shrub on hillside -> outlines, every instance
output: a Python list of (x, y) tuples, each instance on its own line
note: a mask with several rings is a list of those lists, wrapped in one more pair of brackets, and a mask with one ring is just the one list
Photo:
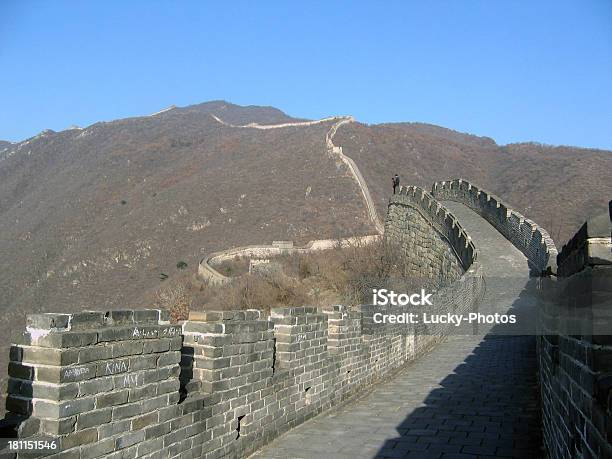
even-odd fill
[[(409, 291), (416, 288), (432, 286), (432, 280), (411, 278), (409, 266), (403, 258), (399, 246), (382, 241), (370, 244), (339, 245), (333, 249), (297, 255), (284, 255), (276, 258), (276, 262), (282, 266), (282, 271), (238, 276), (233, 278), (230, 283), (219, 285), (203, 284), (192, 292), (193, 298), (191, 305), (196, 309), (219, 310), (246, 309), (258, 309), (267, 311), (272, 307), (309, 305), (320, 306), (328, 304), (340, 303), (351, 306), (370, 302), (373, 288), (387, 288), (399, 291)], [(233, 262), (224, 262), (224, 268), (233, 270)], [(240, 266), (246, 264), (245, 259), (232, 261)]]

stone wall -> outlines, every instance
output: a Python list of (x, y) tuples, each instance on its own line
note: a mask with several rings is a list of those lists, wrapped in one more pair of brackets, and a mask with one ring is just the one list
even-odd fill
[(76, 458), (244, 457), (280, 434), (382, 380), (395, 370), (426, 352), (441, 336), (408, 336), (395, 325), (386, 325), (386, 332), (373, 337), (361, 334), (361, 309), (350, 310), (340, 305), (320, 310), (306, 307), (273, 309), (269, 318), (254, 310), (196, 313), (181, 326), (168, 325), (165, 313), (156, 310), (136, 311), (89, 312), (76, 314), (43, 314), (30, 316), (26, 344), (14, 345), (11, 356), (9, 394), (7, 400), (8, 420), (13, 422), (19, 439), (56, 438), (62, 452), (49, 457)]
[(262, 258), (268, 258), (288, 254), (299, 254), (334, 248), (340, 244), (340, 246), (348, 246), (358, 244), (369, 244), (380, 239), (380, 235), (370, 235), (366, 236), (358, 236), (341, 239), (336, 239), (314, 240), (302, 247), (294, 246), (291, 241), (276, 241), (271, 245), (257, 245), (237, 247), (213, 253), (208, 255), (201, 260), (198, 267), (198, 276), (202, 279), (213, 284), (221, 284), (230, 282), (232, 278), (225, 276), (217, 271), (214, 266), (225, 261), (232, 260), (237, 257)]
[[(350, 309), (337, 305), (319, 309), (307, 307), (273, 309), (269, 317), (256, 310), (192, 313), (189, 320), (179, 326), (169, 324), (167, 312), (156, 310), (95, 312), (29, 315), (24, 342), (12, 346), (9, 391), (2, 437), (13, 427), (13, 436), (22, 439), (48, 437), (57, 438), (62, 451), (53, 458), (195, 458), (244, 457), (289, 429), (359, 393), (425, 353), (448, 333), (442, 323), (426, 330), (406, 329), (406, 325), (381, 325), (376, 334), (363, 333), (363, 318), (372, 316), (372, 305)], [(462, 273), (454, 282), (436, 292), (433, 301), (454, 312), (467, 311), (482, 292), (482, 277), (473, 246), (455, 219), (422, 190), (407, 189), (395, 200), (388, 226), (397, 232), (404, 228), (393, 220), (403, 218), (399, 209), (412, 213), (415, 209), (444, 235), (461, 261)]]
[(602, 458), (612, 458), (612, 315), (612, 249), (610, 215), (603, 215), (587, 222), (562, 250), (557, 259), (559, 278), (545, 280), (543, 287), (544, 297), (541, 305), (540, 332), (538, 339), (538, 355), (541, 392), (544, 441), (550, 457), (559, 458), (587, 457)]
[(438, 285), (446, 285), (457, 280), (472, 263), (476, 252), (473, 244), (456, 219), (429, 194), (420, 188), (412, 186), (410, 187), (401, 187), (398, 194), (393, 195), (389, 203), (387, 219), (385, 225), (385, 238), (399, 245), (409, 266), (411, 276), (434, 279)]
[(556, 262), (557, 250), (554, 242), (546, 230), (512, 209), (500, 199), (494, 195), (477, 187), (465, 180), (456, 179), (451, 181), (435, 182), (432, 188), (432, 195), (438, 199), (455, 201), (465, 204), (484, 218), (520, 250), (525, 254), (535, 275), (539, 275), (543, 272), (556, 272)]

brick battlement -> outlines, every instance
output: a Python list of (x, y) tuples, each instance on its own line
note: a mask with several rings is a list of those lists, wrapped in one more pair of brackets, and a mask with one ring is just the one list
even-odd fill
[(463, 179), (455, 179), (450, 181), (435, 182), (432, 188), (432, 195), (438, 199), (455, 201), (465, 204), (480, 215), (491, 224), (521, 251), (525, 254), (529, 261), (533, 272), (537, 275), (547, 271), (556, 273), (556, 263), (557, 249), (548, 232), (534, 222), (512, 209), (499, 198), (491, 193), (481, 189)]
[(165, 324), (166, 313), (158, 311), (125, 311), (30, 315), (23, 343), (12, 346), (7, 402), (8, 420), (14, 424), (17, 438), (57, 438), (62, 452), (55, 457), (97, 458), (107, 457), (172, 457), (189, 450), (194, 457), (243, 457), (290, 428), (358, 393), (424, 353), (442, 337), (443, 330), (436, 336), (406, 336), (389, 325), (388, 333), (375, 336), (361, 334), (361, 309), (351, 310), (337, 304), (326, 308), (298, 307), (273, 309), (269, 318), (254, 310), (192, 313), (190, 319), (181, 325)]
[(477, 251), (469, 236), (456, 218), (429, 193), (421, 188), (416, 186), (403, 187), (402, 185), (398, 194), (391, 197), (390, 206), (398, 205), (411, 205), (444, 237), (461, 262), (464, 270), (467, 270), (477, 258)]

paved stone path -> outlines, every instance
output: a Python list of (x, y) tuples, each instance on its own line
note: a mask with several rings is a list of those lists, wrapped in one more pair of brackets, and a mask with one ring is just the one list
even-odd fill
[[(366, 395), (326, 414), (317, 417), (290, 431), (256, 453), (253, 458), (314, 458), (318, 459), (391, 458), (470, 458), (507, 457), (536, 458), (540, 456), (540, 429), (536, 371), (535, 340), (533, 336), (501, 336), (489, 334), (485, 336), (453, 336), (391, 380), (377, 387)], [(505, 312), (511, 308), (519, 314), (534, 307), (530, 291), (526, 258), (488, 223), (462, 204), (446, 202), (446, 206), (456, 215), (479, 249), (479, 261), (485, 266), (487, 289), (483, 303), (484, 308), (491, 311)]]

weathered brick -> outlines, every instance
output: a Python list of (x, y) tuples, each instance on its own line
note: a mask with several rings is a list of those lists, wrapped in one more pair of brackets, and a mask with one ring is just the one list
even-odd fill
[(103, 345), (91, 347), (80, 349), (78, 351), (78, 363), (81, 364), (92, 362), (98, 360), (103, 360), (108, 359), (112, 357), (112, 350), (110, 347)]
[(103, 328), (98, 331), (98, 342), (108, 342), (128, 340), (134, 339), (133, 334), (134, 327), (123, 326), (121, 327), (107, 327)]
[(136, 416), (142, 413), (142, 402), (136, 402), (134, 403), (130, 403), (125, 405), (117, 406), (113, 407), (113, 411), (112, 416), (113, 421), (118, 420), (124, 419), (130, 417)]
[(129, 395), (128, 399), (130, 403), (131, 402), (146, 399), (151, 399), (157, 395), (157, 384), (151, 384), (141, 387), (136, 387), (129, 389)]
[(155, 426), (147, 427), (145, 430), (145, 437), (147, 440), (155, 438), (159, 438), (166, 434), (170, 432), (170, 421), (166, 421), (159, 424)]
[(11, 394), (17, 394), (26, 397), (57, 401), (75, 398), (79, 393), (77, 383), (61, 384), (47, 384), (42, 382), (30, 381), (9, 378), (8, 385), (8, 392)]
[(79, 414), (77, 417), (77, 429), (82, 430), (89, 427), (98, 426), (110, 422), (112, 418), (112, 408), (106, 408), (104, 409), (99, 409)]
[(159, 437), (155, 437), (152, 439), (146, 440), (138, 444), (137, 451), (137, 456), (141, 457), (154, 452), (163, 450), (163, 438)]
[(9, 362), (8, 373), (10, 377), (16, 378), (24, 380), (33, 380), (35, 372), (34, 366), (15, 362)]
[(130, 369), (130, 358), (125, 358), (123, 359), (114, 359), (101, 362), (97, 363), (96, 376), (107, 376), (122, 373), (128, 372)]
[(170, 339), (157, 339), (155, 340), (149, 340), (145, 341), (142, 353), (146, 354), (153, 353), (158, 353), (168, 351), (170, 348)]
[(78, 392), (79, 396), (89, 395), (93, 395), (102, 393), (110, 391), (114, 389), (114, 382), (113, 377), (101, 377), (83, 381), (78, 383)]
[(130, 355), (143, 354), (143, 345), (148, 344), (141, 341), (127, 341), (123, 342), (115, 343), (111, 345), (112, 349), (112, 357), (115, 358)]
[(71, 417), (59, 419), (40, 419), (41, 432), (53, 436), (57, 436), (66, 434), (74, 431), (77, 417), (72, 415)]
[(157, 360), (157, 366), (161, 367), (169, 365), (175, 365), (179, 363), (181, 356), (180, 351), (172, 351), (170, 352), (164, 353), (160, 355)]
[[(169, 406), (168, 395), (164, 394), (165, 395), (157, 396), (153, 398), (146, 399), (142, 401), (143, 409), (144, 413)], [(160, 421), (162, 420), (160, 417)]]
[(99, 437), (100, 439), (112, 437), (120, 433), (123, 433), (129, 431), (131, 422), (128, 418), (124, 420), (116, 421), (98, 427)]
[(156, 411), (154, 411), (149, 413), (142, 416), (137, 417), (131, 420), (131, 430), (134, 431), (143, 429), (146, 427), (157, 423), (159, 418), (159, 413)]
[(55, 419), (68, 417), (94, 409), (95, 398), (91, 397), (79, 399), (61, 402), (52, 402), (44, 400), (34, 400), (32, 415), (42, 418), (48, 418)]
[(160, 315), (160, 311), (153, 309), (147, 309), (143, 310), (134, 310), (134, 321), (138, 323), (158, 323)]
[(87, 444), (92, 444), (98, 440), (98, 431), (94, 428), (84, 430), (70, 433), (65, 436), (59, 438), (60, 448), (62, 450), (66, 450), (80, 445)]
[(44, 348), (33, 346), (12, 346), (10, 352), (10, 358), (12, 361), (19, 362), (61, 366), (70, 365), (78, 362), (78, 351), (75, 349), (62, 349)]
[(63, 332), (59, 333), (55, 332), (51, 332), (45, 335), (37, 336), (39, 335), (33, 336), (27, 332), (25, 336), (25, 344), (43, 347), (58, 348), (63, 348), (82, 347), (96, 344), (98, 336), (99, 335), (95, 332), (78, 331), (80, 332)]
[(133, 324), (134, 320), (134, 310), (113, 310), (105, 313), (104, 319), (107, 326), (115, 326), (122, 325)]
[(96, 408), (103, 408), (111, 406), (121, 405), (127, 402), (129, 393), (128, 388), (123, 390), (117, 391), (99, 395), (96, 398)]
[(102, 457), (106, 457), (107, 454), (113, 452), (115, 448), (115, 439), (110, 438), (106, 438), (98, 441), (92, 444), (83, 445), (80, 449), (81, 459), (92, 459)]
[(115, 440), (115, 449), (121, 449), (126, 448), (144, 440), (145, 438), (145, 433), (142, 429), (141, 431), (133, 432), (123, 435), (119, 437)]
[[(130, 362), (129, 367), (132, 371), (142, 370), (156, 368), (157, 364), (158, 356), (156, 355), (140, 355), (129, 358)], [(163, 356), (167, 354), (162, 354)]]
[(70, 322), (71, 330), (81, 330), (94, 329), (101, 328), (104, 323), (104, 313), (97, 311), (85, 311), (81, 312), (72, 314)]
[(26, 317), (26, 327), (30, 328), (47, 330), (56, 329), (67, 329), (71, 315), (69, 314), (47, 313), (42, 313), (40, 314), (28, 314)]

